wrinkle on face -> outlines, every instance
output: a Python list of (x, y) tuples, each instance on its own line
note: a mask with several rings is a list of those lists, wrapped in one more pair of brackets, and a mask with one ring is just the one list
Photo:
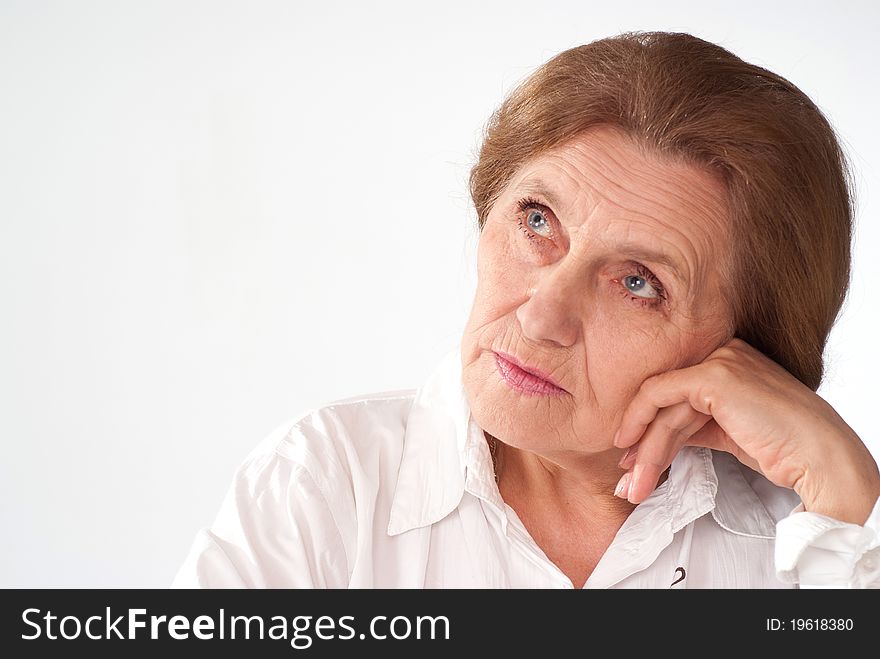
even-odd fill
[[(478, 250), (478, 286), (462, 342), (463, 381), (474, 415), (483, 428), (502, 441), (523, 447), (589, 451), (608, 448), (623, 409), (644, 379), (658, 373), (696, 363), (728, 338), (729, 314), (721, 296), (721, 265), (728, 256), (729, 225), (724, 184), (708, 171), (646, 151), (618, 129), (597, 126), (522, 165), (499, 196), (483, 227)], [(644, 263), (662, 282), (670, 297), (669, 306), (641, 308), (614, 279), (631, 272), (631, 261), (613, 248), (625, 242), (665, 252), (676, 264), (684, 281), (678, 282), (665, 265)], [(547, 371), (571, 394), (563, 397), (532, 398), (511, 390), (496, 374), (492, 350), (506, 351)], [(548, 249), (538, 250), (518, 226), (520, 185), (537, 178), (549, 185), (561, 204), (548, 206), (555, 242), (539, 242)]]

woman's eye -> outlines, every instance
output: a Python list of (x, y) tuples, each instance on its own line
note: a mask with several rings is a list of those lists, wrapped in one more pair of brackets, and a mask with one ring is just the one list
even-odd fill
[(623, 284), (629, 292), (639, 297), (642, 297), (647, 299), (660, 297), (660, 292), (654, 288), (648, 280), (640, 275), (628, 275), (621, 280)]
[(537, 209), (531, 209), (528, 213), (526, 220), (528, 228), (537, 234), (548, 238), (551, 234), (550, 227), (546, 217), (542, 211)]
[(554, 232), (551, 226), (551, 220), (548, 214), (548, 208), (531, 197), (527, 197), (518, 201), (517, 206), (520, 212), (519, 217), (519, 225), (528, 238), (533, 241), (537, 240), (538, 236), (552, 240), (554, 236)]

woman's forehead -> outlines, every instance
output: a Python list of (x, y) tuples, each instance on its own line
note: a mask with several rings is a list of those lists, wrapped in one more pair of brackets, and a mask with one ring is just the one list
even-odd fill
[(696, 229), (705, 227), (717, 232), (727, 215), (725, 186), (720, 178), (707, 170), (651, 151), (618, 130), (603, 126), (593, 128), (527, 162), (512, 179), (509, 189), (518, 194), (539, 194), (551, 205), (565, 224), (570, 225), (583, 213), (603, 201), (634, 217), (640, 215), (678, 224), (692, 220)]

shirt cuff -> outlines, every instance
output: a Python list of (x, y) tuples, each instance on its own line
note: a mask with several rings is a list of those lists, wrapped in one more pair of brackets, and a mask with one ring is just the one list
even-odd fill
[(799, 504), (789, 515), (776, 524), (775, 563), (778, 578), (785, 583), (797, 583), (802, 588), (880, 588), (880, 498), (879, 496), (864, 526), (845, 522), (820, 514), (805, 511), (803, 504)]

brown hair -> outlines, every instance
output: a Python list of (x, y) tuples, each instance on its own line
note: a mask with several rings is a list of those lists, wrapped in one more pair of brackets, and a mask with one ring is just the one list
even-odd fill
[(732, 236), (731, 269), (722, 273), (725, 296), (732, 312), (733, 334), (769, 356), (815, 392), (822, 380), (824, 345), (845, 299), (850, 279), (851, 242), (854, 208), (851, 171), (830, 122), (805, 94), (785, 78), (743, 60), (722, 47), (685, 33), (628, 32), (560, 52), (516, 86), (488, 120), (477, 160), (470, 173), (470, 191), (481, 231), (491, 209), (513, 175), (525, 162), (595, 125), (615, 125), (649, 148), (718, 173), (726, 185)]

